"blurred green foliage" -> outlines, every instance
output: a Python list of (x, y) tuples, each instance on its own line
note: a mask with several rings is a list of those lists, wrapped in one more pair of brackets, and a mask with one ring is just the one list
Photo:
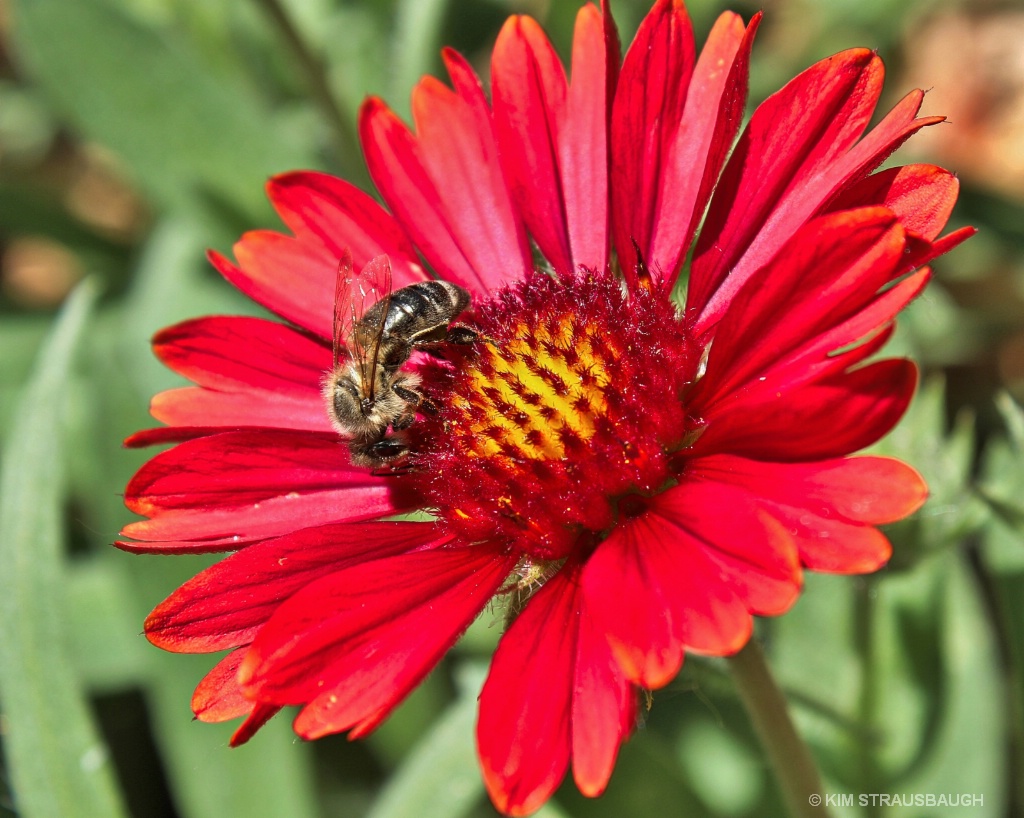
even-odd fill
[[(178, 382), (149, 353), (148, 340), (159, 327), (190, 316), (257, 310), (212, 273), (202, 257), (206, 247), (226, 249), (242, 230), (275, 224), (261, 187), (270, 174), (304, 166), (325, 169), (366, 184), (353, 124), (363, 96), (380, 93), (403, 113), (413, 81), (440, 70), (440, 45), (453, 44), (485, 71), (489, 47), (506, 14), (525, 11), (541, 19), (563, 56), (569, 55), (576, 0), (174, 0), (10, 0), (4, 5), (0, 61), (0, 420), (3, 466), (0, 531), (1, 815), (146, 817), (490, 816), (471, 745), (476, 692), (498, 628), (478, 622), (450, 658), (375, 735), (357, 744), (338, 737), (300, 745), (279, 717), (244, 749), (226, 749), (231, 727), (194, 724), (187, 705), (209, 659), (162, 654), (138, 635), (147, 610), (208, 561), (198, 558), (129, 557), (108, 545), (128, 518), (119, 493), (148, 453), (122, 450), (118, 441), (151, 423), (145, 411), (149, 396)], [(758, 628), (832, 793), (974, 793), (985, 801), (962, 816), (1024, 815), (1024, 415), (1014, 400), (1024, 381), (1024, 203), (966, 174), (957, 223), (977, 225), (981, 235), (935, 265), (938, 280), (901, 323), (895, 349), (921, 360), (925, 385), (911, 413), (878, 449), (913, 463), (927, 477), (933, 496), (918, 516), (891, 528), (896, 555), (888, 569), (863, 579), (811, 576), (795, 610)], [(780, 797), (721, 662), (691, 657), (679, 679), (662, 692), (622, 756), (606, 796), (593, 802), (565, 786), (541, 816), (779, 815)], [(889, 101), (911, 87), (900, 79), (936, 6), (926, 0), (769, 0), (755, 55), (751, 102), (761, 99), (815, 59), (856, 44), (878, 48), (890, 68)], [(624, 43), (630, 40), (648, 0), (613, 2)], [(1014, 14), (1013, 6), (947, 0), (942, 13)], [(690, 9), (701, 37), (723, 6), (716, 0), (693, 0)], [(845, 817), (896, 814), (897, 809), (856, 806), (834, 810)], [(738, 2), (730, 6), (748, 17), (763, 4)], [(83, 274), (88, 280), (56, 311)]]

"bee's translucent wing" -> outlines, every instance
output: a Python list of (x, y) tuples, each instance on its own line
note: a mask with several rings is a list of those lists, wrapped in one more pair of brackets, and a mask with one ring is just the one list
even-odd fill
[(375, 399), (376, 371), (386, 327), (392, 293), (392, 272), (389, 257), (384, 254), (371, 259), (361, 272), (358, 288), (364, 299), (365, 308), (361, 315), (359, 325), (353, 335), (355, 342), (361, 346), (361, 353), (358, 359), (366, 398)]
[(355, 320), (351, 294), (354, 281), (353, 262), (350, 250), (346, 246), (339, 261), (336, 278), (336, 285), (333, 309), (333, 369), (338, 369), (341, 348), (347, 343), (351, 335)]
[(374, 399), (375, 374), (387, 317), (392, 289), (392, 276), (389, 258), (383, 255), (373, 259), (359, 272), (355, 272), (350, 252), (346, 250), (340, 261), (336, 288), (334, 322), (334, 355), (337, 362), (342, 344), (347, 346), (349, 357), (358, 367), (365, 398)]

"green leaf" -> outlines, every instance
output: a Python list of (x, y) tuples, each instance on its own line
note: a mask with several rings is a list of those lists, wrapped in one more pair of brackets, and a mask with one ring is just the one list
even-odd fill
[[(1024, 531), (1024, 504), (1021, 500), (1021, 493), (1024, 488), (1024, 411), (1005, 393), (995, 399), (1009, 436), (991, 441), (986, 448), (979, 492), (992, 509), (994, 523), (986, 528), (981, 545), (979, 571), (989, 574), (988, 587), (993, 608), (992, 615), (1000, 629), (1008, 697), (1012, 697), (1003, 715), (1004, 720), (1012, 734), (1011, 747), (1016, 756), (1013, 761), (1016, 770), (1024, 769), (1024, 688), (1020, 681), (1024, 672), (1024, 543), (1021, 536)], [(1024, 782), (1016, 781), (1017, 799), (1024, 799)]]
[(0, 142), (8, 161), (13, 158), (16, 162), (28, 164), (42, 160), (51, 146), (56, 135), (56, 126), (49, 113), (31, 90), (8, 80), (1, 80), (0, 85)]
[(986, 581), (982, 578), (982, 585), (988, 589), (989, 615), (999, 636), (998, 640), (1003, 668), (1003, 698), (995, 706), (1008, 737), (1006, 759), (1009, 770), (1012, 789), (1011, 798), (1015, 804), (1024, 804), (1024, 731), (1024, 632), (1024, 570), (1007, 571), (1003, 566), (995, 566), (1001, 573), (992, 572)]
[(924, 295), (913, 301), (901, 315), (893, 341), (885, 349), (885, 357), (908, 356), (930, 371), (956, 364), (967, 365), (982, 355), (986, 341), (986, 326), (976, 316), (960, 308), (949, 292), (937, 283), (931, 283)]
[(61, 409), (71, 361), (97, 292), (88, 281), (71, 296), (52, 335), (40, 355), (36, 374), (26, 389), (7, 438), (0, 477), (0, 607), (0, 689), (6, 721), (5, 747), (20, 815), (30, 818), (116, 817), (125, 814), (104, 746), (93, 724), (81, 683), (71, 674), (64, 614), (61, 514), (63, 479)]
[(441, 27), (451, 0), (398, 0), (395, 13), (396, 27), (393, 43), (394, 64), (395, 68), (391, 85), (393, 100), (405, 99), (412, 88), (424, 74), (434, 73), (438, 69), (439, 61)]
[(534, 818), (569, 818), (568, 814), (561, 809), (553, 801), (549, 801), (533, 814)]
[(4, 314), (0, 319), (0, 349), (4, 350), (0, 358), (0, 429), (7, 429), (9, 419), (16, 409), (21, 397), (21, 387), (28, 378), (33, 366), (40, 346), (47, 333), (50, 320), (42, 315), (29, 315)]
[(1018, 568), (1024, 567), (1024, 550), (1019, 541), (1020, 534), (1024, 532), (1024, 433), (1024, 412), (1008, 394), (999, 394), (995, 400), (1008, 433), (1008, 438), (999, 438), (990, 443), (986, 450), (978, 491), (980, 496), (988, 505), (997, 520), (1009, 529), (1017, 541), (1008, 551), (1011, 555), (1016, 551)]
[[(385, 25), (391, 21), (377, 9), (367, 4), (339, 4), (327, 23), (323, 51), (330, 85), (344, 113), (355, 122), (358, 111), (365, 96), (370, 94), (388, 96), (390, 89), (388, 80), (392, 69), (391, 63), (392, 55), (387, 51), (388, 33)], [(402, 90), (400, 98), (387, 100), (403, 113), (402, 103), (408, 96), (411, 86)]]
[(1016, 499), (1006, 500), (1000, 497), (998, 493), (992, 492), (983, 486), (979, 488), (979, 495), (987, 504), (996, 517), (1004, 524), (1008, 526), (1019, 534), (1024, 532), (1024, 510)]
[[(938, 619), (942, 653), (943, 705), (935, 730), (926, 740), (926, 753), (910, 774), (893, 783), (892, 792), (963, 793), (983, 796), (984, 802), (963, 811), (982, 818), (1006, 815), (1007, 774), (1005, 759), (1007, 717), (1004, 690), (999, 674), (999, 661), (991, 629), (987, 624), (976, 584), (970, 578), (964, 559), (955, 551), (942, 556), (938, 569), (945, 574), (943, 593), (945, 597)], [(890, 675), (882, 677), (892, 715), (905, 706), (892, 689)], [(911, 652), (904, 641), (893, 649)]]
[(974, 419), (966, 413), (956, 418), (951, 431), (946, 431), (944, 384), (939, 378), (925, 384), (902, 420), (888, 436), (870, 449), (871, 453), (897, 457), (920, 471), (929, 488), (928, 502), (912, 518), (888, 527), (886, 532), (895, 545), (890, 570), (906, 568), (920, 559), (943, 549), (958, 546), (966, 537), (978, 533), (989, 517), (988, 510), (975, 491), (972, 477), (975, 453)]
[(77, 561), (69, 568), (66, 589), (69, 613), (68, 623), (70, 651), (77, 674), (90, 689), (99, 692), (123, 690), (126, 685), (140, 685), (149, 667), (146, 643), (139, 636), (139, 627), (132, 602), (134, 595), (130, 576), (115, 553)]
[(938, 742), (938, 733), (952, 701), (947, 638), (948, 588), (951, 573), (957, 567), (951, 551), (939, 559), (922, 562), (909, 572), (882, 573), (867, 579), (857, 597), (855, 617), (860, 624), (857, 648), (865, 672), (857, 716), (871, 725), (873, 734), (862, 749), (867, 756), (860, 767), (870, 770), (871, 776), (860, 784), (895, 786), (926, 764)]
[(691, 784), (703, 803), (710, 807), (716, 815), (740, 815), (754, 813), (765, 789), (766, 772), (763, 761), (754, 751), (721, 725), (708, 718), (697, 716), (681, 734), (679, 740), (679, 758)]
[(261, 188), (268, 174), (313, 163), (306, 149), (285, 138), (260, 102), (225, 76), (213, 76), (187, 41), (175, 40), (133, 20), (118, 7), (99, 0), (21, 0), (16, 3), (16, 38), (21, 56), (58, 111), (87, 136), (113, 149), (128, 163), (140, 184), (161, 203), (192, 207), (197, 191), (214, 200), (231, 202), (253, 215), (267, 212)]
[(1024, 452), (1024, 411), (1007, 393), (1001, 393), (996, 398), (996, 403), (1002, 417), (1007, 426), (1011, 442), (1018, 452)]
[(388, 783), (367, 818), (402, 818), (413, 815), (423, 818), (457, 818), (468, 813), (483, 796), (483, 785), (477, 762), (474, 739), (478, 692), (486, 673), (483, 665), (464, 665), (460, 677), (461, 696), (442, 716)]

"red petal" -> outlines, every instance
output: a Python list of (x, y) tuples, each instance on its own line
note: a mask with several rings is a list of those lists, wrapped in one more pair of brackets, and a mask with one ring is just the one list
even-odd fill
[(252, 711), (243, 723), (232, 736), (229, 743), (231, 747), (237, 747), (245, 743), (265, 724), (280, 711), (279, 707), (260, 704), (255, 704)]
[[(759, 106), (739, 141), (720, 182), (697, 245), (688, 306), (695, 309), (705, 307), (723, 279), (758, 235), (763, 225), (794, 182), (809, 179), (851, 146), (868, 122), (880, 92), (883, 73), (881, 61), (867, 49), (852, 49), (814, 64)], [(758, 259), (762, 265), (769, 259), (763, 256)]]
[[(814, 354), (821, 358), (892, 319), (892, 314), (879, 315), (877, 324), (852, 337), (833, 332), (862, 309), (901, 268), (905, 236), (892, 213), (883, 208), (868, 208), (825, 216), (804, 227), (757, 277), (734, 298), (717, 332), (709, 357), (706, 375), (692, 400), (706, 413), (719, 396), (738, 390), (743, 384), (758, 377), (763, 379), (769, 368), (789, 359)], [(858, 331), (864, 322), (855, 322)]]
[(572, 266), (558, 159), (561, 129), (566, 116), (567, 84), (563, 68), (553, 48), (540, 27), (532, 18), (516, 15), (508, 19), (499, 34), (492, 55), (492, 92), (495, 128), (503, 160), (508, 171), (514, 200), (522, 213), (527, 227), (542, 252), (556, 270), (569, 271)]
[(417, 132), (414, 137), (379, 99), (370, 98), (361, 111), (361, 137), (371, 175), (390, 208), (439, 275), (479, 292), (497, 287), (532, 268), (532, 260), (526, 236), (515, 209), (501, 167), (489, 109), (474, 73), (459, 55), (447, 50), (444, 59), (456, 89), (453, 93), (435, 78), (426, 78), (414, 89), (412, 103)]
[(540, 27), (530, 17), (511, 17), (499, 36), (492, 59), (492, 70), (495, 120), (503, 159), (508, 169), (517, 205), (541, 251), (556, 270), (567, 271), (582, 266), (591, 269), (605, 269), (609, 253), (608, 208), (608, 149), (609, 113), (618, 63), (618, 42), (610, 15), (589, 4), (578, 12), (574, 40), (572, 85), (567, 85), (562, 65)]
[(794, 535), (804, 564), (813, 570), (846, 573), (861, 573), (875, 570), (888, 560), (891, 549), (885, 537), (872, 526), (902, 519), (917, 510), (926, 499), (927, 489), (919, 474), (907, 465), (893, 459), (877, 457), (858, 457), (803, 464), (764, 463), (730, 456), (718, 456), (693, 462), (693, 472), (703, 477), (740, 486), (763, 499), (770, 510)]
[(678, 673), (683, 661), (682, 645), (675, 632), (672, 612), (664, 596), (662, 580), (676, 570), (674, 564), (681, 550), (673, 535), (655, 515), (645, 514), (619, 524), (600, 545), (583, 570), (583, 584), (588, 608), (596, 620), (598, 629), (606, 633), (616, 660), (628, 678), (636, 684), (651, 689), (664, 686)]
[(745, 30), (739, 15), (727, 12), (719, 17), (697, 62), (686, 99), (684, 111), (655, 191), (657, 205), (650, 246), (643, 249), (648, 263), (663, 273), (668, 287), (673, 285), (740, 125), (746, 100), (750, 52), (761, 15), (756, 15)]
[[(914, 132), (942, 118), (915, 118), (922, 96), (919, 91), (907, 96), (881, 123), (854, 146), (850, 147), (869, 117), (879, 93), (882, 75), (881, 62), (869, 52), (858, 50), (836, 55), (804, 72), (759, 108), (736, 148), (717, 189), (694, 258), (688, 309), (698, 316), (697, 331), (702, 332), (715, 323), (735, 293), (754, 272), (772, 258), (786, 238), (846, 186), (874, 168)], [(820, 103), (807, 114), (806, 99)]]
[(506, 815), (526, 815), (538, 809), (552, 794), (564, 776), (569, 761), (571, 741), (570, 726), (574, 672), (580, 610), (575, 585), (578, 572), (565, 569), (544, 584), (502, 638), (492, 661), (491, 669), (480, 696), (480, 713), (477, 728), (477, 743), (485, 783), (496, 808)]
[[(921, 292), (930, 277), (930, 272), (926, 269), (917, 272), (886, 291), (858, 313), (850, 317), (777, 360), (766, 365), (757, 378), (737, 387), (726, 399), (747, 405), (763, 402), (778, 403), (782, 396), (805, 384), (839, 377), (840, 373), (848, 372), (882, 348), (891, 335), (895, 315)], [(712, 408), (703, 408), (703, 415), (721, 414), (721, 404)], [(838, 354), (835, 349), (858, 343)]]
[(628, 279), (635, 276), (636, 255), (632, 245), (634, 241), (643, 249), (650, 248), (657, 211), (656, 191), (677, 134), (694, 65), (694, 45), (692, 27), (684, 5), (680, 0), (659, 0), (642, 22), (636, 36), (625, 57), (612, 110), (611, 133), (611, 169), (613, 238), (622, 268)]
[(798, 547), (802, 562), (808, 569), (822, 573), (855, 574), (870, 573), (883, 567), (890, 559), (892, 552), (891, 545), (883, 533), (874, 527), (857, 525), (821, 516), (802, 508), (780, 506), (772, 510), (774, 515), (791, 533)]
[(756, 459), (779, 461), (817, 460), (847, 455), (873, 443), (890, 430), (904, 413), (916, 389), (917, 373), (913, 362), (898, 359), (882, 361), (848, 372), (841, 372), (812, 384), (792, 387), (782, 383), (774, 390), (747, 390), (727, 405), (721, 404), (704, 416), (708, 426), (692, 448), (695, 455), (726, 452)]
[(609, 217), (609, 136), (611, 112), (619, 64), (619, 45), (614, 23), (605, 5), (603, 12), (588, 3), (577, 13), (572, 56), (572, 76), (567, 99), (567, 114), (559, 144), (559, 162), (573, 267), (602, 270), (608, 265), (610, 244)]
[(917, 241), (911, 236), (908, 242), (909, 252), (904, 265), (905, 270), (915, 269), (948, 252), (977, 233), (976, 228), (967, 226), (954, 231), (933, 242)]
[(416, 139), (381, 99), (371, 97), (364, 102), (360, 112), (360, 135), (368, 167), (376, 185), (394, 213), (439, 276), (464, 286), (477, 283), (476, 273), (458, 245), (449, 225), (438, 191), (424, 168)]
[(210, 262), (228, 281), (253, 300), (277, 314), (328, 341), (332, 340), (333, 303), (339, 260), (319, 245), (270, 231), (252, 231), (243, 235), (233, 247), (237, 266), (220, 254), (212, 251), (208, 255)]
[[(600, 630), (585, 601), (581, 599), (572, 709), (572, 759), (574, 779), (581, 792), (588, 797), (596, 797), (603, 792), (612, 773), (619, 748), (635, 728), (637, 715), (636, 691), (625, 677), (614, 658), (604, 632)], [(572, 579), (576, 588), (580, 588), (578, 576)]]
[(233, 748), (245, 743), (271, 718), (279, 712), (280, 708), (256, 703), (244, 697), (237, 682), (237, 670), (247, 651), (243, 648), (230, 653), (210, 671), (197, 687), (193, 696), (192, 706), (198, 720), (210, 723), (216, 723), (246, 716), (245, 720), (232, 737), (230, 744)]
[(420, 682), (486, 604), (514, 566), (516, 558), (493, 545), (476, 545), (468, 547), (432, 550), (376, 560), (339, 571), (312, 584), (283, 604), (261, 631), (241, 667), (240, 678), (247, 693), (267, 704), (305, 704), (295, 722), (295, 730), (306, 739), (376, 723)]
[(873, 205), (882, 205), (893, 211), (907, 231), (930, 241), (936, 238), (949, 220), (959, 192), (959, 183), (956, 177), (947, 170), (933, 165), (916, 164), (879, 171), (846, 190), (829, 205), (828, 210), (835, 211)]
[(188, 387), (161, 392), (151, 400), (150, 411), (154, 418), (172, 426), (196, 427), (205, 426), (217, 431), (214, 427), (227, 427), (235, 429), (250, 427), (303, 430), (318, 433), (328, 433), (332, 431), (321, 394), (311, 391), (305, 399), (291, 397), (274, 391), (248, 390), (224, 392), (198, 387)]
[(656, 497), (643, 514), (620, 525), (599, 547), (585, 569), (583, 581), (587, 601), (609, 639), (618, 662), (630, 680), (649, 688), (665, 685), (678, 671), (683, 648), (718, 655), (733, 653), (748, 640), (752, 624), (749, 613), (776, 614), (788, 608), (796, 598), (801, 582), (796, 550), (785, 530), (761, 509), (756, 499), (723, 483), (686, 481)]
[[(789, 534), (764, 511), (759, 498), (720, 482), (684, 481), (677, 487), (658, 496), (652, 510), (703, 544), (704, 554), (716, 568), (713, 574), (716, 582), (727, 584), (743, 603), (748, 612), (762, 616), (777, 615), (788, 609), (796, 600), (802, 580), (797, 550)], [(687, 640), (688, 648), (705, 650), (691, 641)], [(712, 647), (716, 652), (727, 646), (723, 643), (719, 648)]]
[(250, 542), (325, 523), (368, 519), (397, 513), (414, 501), (401, 495), (403, 485), (400, 477), (378, 477), (350, 466), (346, 447), (336, 436), (274, 430), (227, 432), (186, 442), (154, 457), (139, 470), (126, 489), (125, 503), (131, 510), (154, 519), (129, 524), (122, 532), (126, 537), (147, 541), (130, 545), (133, 550), (232, 550)]
[(700, 459), (695, 468), (699, 474), (746, 487), (756, 494), (794, 506), (800, 506), (830, 517), (839, 516), (848, 522), (875, 525), (890, 523), (907, 517), (922, 506), (927, 496), (927, 489), (920, 475), (908, 465), (892, 458), (875, 456), (858, 456), (811, 463), (767, 463), (726, 456)]
[(199, 385), (224, 390), (251, 388), (304, 396), (310, 392), (319, 393), (322, 376), (331, 366), (330, 348), (287, 326), (258, 318), (211, 316), (183, 322), (160, 331), (153, 339), (154, 352), (166, 366)]
[(439, 190), (444, 191), (444, 202), (457, 240), (483, 286), (493, 289), (532, 269), (532, 257), (523, 226), (513, 205), (499, 156), (490, 112), (478, 78), (462, 56), (447, 48), (442, 55), (455, 89), (454, 94), (437, 81), (424, 80), (413, 90), (412, 111), (425, 165)]
[(419, 262), (415, 249), (400, 226), (372, 197), (345, 181), (325, 173), (302, 171), (279, 175), (270, 180), (267, 187), (269, 197), (284, 222), (300, 240), (322, 245), (330, 256), (340, 259), (346, 250), (350, 252), (356, 269), (362, 269), (371, 259), (387, 254), (391, 263), (396, 288), (428, 278)]
[(154, 352), (168, 367), (208, 389), (176, 389), (155, 396), (150, 410), (158, 420), (177, 426), (277, 427), (327, 432), (332, 429), (323, 405), (320, 385), (324, 374), (331, 366), (331, 354), (327, 347), (288, 327), (262, 319), (239, 317), (207, 317), (184, 322), (162, 331), (154, 338)]
[(358, 563), (419, 549), (437, 547), (449, 541), (451, 537), (440, 537), (433, 524), (420, 522), (367, 522), (335, 524), (304, 529), (282, 537), (253, 544), (208, 568), (181, 586), (148, 616), (145, 626), (147, 638), (158, 647), (174, 652), (211, 652), (252, 642), (260, 628), (283, 602), (317, 579)]
[(636, 703), (633, 687), (628, 683), (613, 658), (607, 640), (588, 613), (582, 595), (579, 563), (569, 562), (529, 602), (499, 643), (489, 676), (481, 694), (477, 739), (485, 783), (497, 808), (507, 815), (528, 815), (548, 799), (564, 776), (571, 749), (575, 779), (586, 796), (597, 796), (606, 787), (620, 745), (635, 727)]
[(485, 783), (497, 809), (508, 815), (524, 815), (534, 811), (549, 798), (564, 776), (571, 750), (575, 779), (586, 796), (597, 796), (603, 791), (612, 772), (619, 747), (635, 727), (636, 705), (634, 692), (614, 660), (603, 632), (597, 629), (584, 604), (580, 583), (580, 564), (570, 562), (533, 597), (500, 642), (480, 698), (480, 716), (477, 729), (478, 745)]
[[(126, 438), (122, 444), (127, 448), (143, 448), (151, 446), (183, 442), (210, 435), (222, 433), (226, 430), (222, 427), (206, 426), (176, 426), (172, 427), (161, 427), (139, 431)], [(241, 431), (240, 428), (233, 431)]]
[(201, 681), (195, 690), (192, 699), (192, 709), (197, 719), (207, 723), (218, 723), (248, 715), (254, 707), (254, 702), (243, 695), (237, 681), (237, 672), (246, 652), (244, 648), (238, 648), (222, 658)]

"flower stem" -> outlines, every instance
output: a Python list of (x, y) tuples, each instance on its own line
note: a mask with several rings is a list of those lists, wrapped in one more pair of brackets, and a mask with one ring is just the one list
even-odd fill
[(347, 121), (330, 88), (323, 60), (311, 50), (282, 4), (279, 0), (254, 0), (268, 17), (296, 61), (308, 87), (311, 97), (329, 123), (335, 150), (343, 165), (350, 164), (354, 155), (354, 143), (348, 128)]
[(819, 775), (811, 753), (797, 733), (788, 711), (786, 700), (773, 678), (760, 645), (753, 637), (740, 652), (728, 658), (736, 687), (773, 768), (791, 818), (822, 818), (829, 815), (824, 805), (824, 795)]

